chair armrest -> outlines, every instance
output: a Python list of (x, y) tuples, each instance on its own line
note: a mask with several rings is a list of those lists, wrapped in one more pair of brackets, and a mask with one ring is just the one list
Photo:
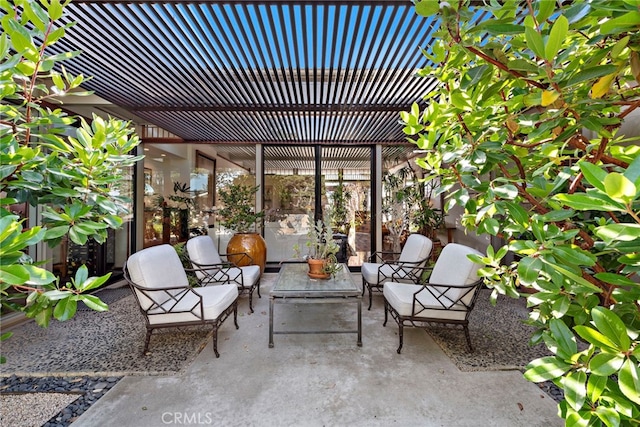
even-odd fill
[[(422, 284), (420, 289), (413, 293), (412, 314), (414, 315), (425, 309), (449, 310), (452, 309), (459, 311), (470, 311), (474, 305), (478, 295), (477, 290), (482, 284), (484, 280), (480, 279), (474, 283), (457, 285), (451, 284), (440, 284), (430, 283)], [(427, 293), (435, 299), (439, 305), (435, 307), (426, 307), (420, 302), (419, 297)], [(471, 300), (464, 301), (469, 294), (472, 294)], [(457, 308), (452, 308), (457, 305)]]
[[(204, 310), (203, 297), (192, 289), (191, 287), (177, 286), (158, 288), (145, 287), (132, 282), (126, 274), (125, 278), (129, 285), (149, 300), (149, 306), (145, 308), (142, 307), (140, 297), (135, 291), (134, 294), (139, 303), (141, 309), (146, 316), (150, 316), (162, 314), (167, 314), (188, 313), (192, 314), (200, 319), (204, 319)], [(193, 301), (188, 305), (184, 305), (179, 309), (176, 308), (187, 296), (193, 296)]]
[(235, 262), (227, 261), (228, 262), (235, 265), (237, 264), (250, 265), (254, 263), (253, 259), (248, 253), (244, 252), (240, 252), (236, 253), (232, 253), (218, 254), (222, 257), (229, 259), (229, 256), (233, 256), (236, 260)]
[(369, 258), (369, 262), (374, 263), (387, 263), (391, 260), (387, 259), (390, 255), (392, 259), (391, 261), (392, 261), (398, 258), (401, 253), (399, 252), (376, 251), (371, 254)]
[(202, 285), (214, 284), (234, 283), (243, 286), (243, 277), (242, 270), (232, 262), (226, 262), (215, 264), (199, 264), (192, 261), (193, 268), (190, 269), (186, 268), (184, 272), (191, 273), (200, 273), (203, 277), (198, 279)]
[(378, 272), (379, 282), (384, 279), (407, 281), (408, 280), (416, 284), (426, 284), (431, 273), (432, 267), (420, 266), (425, 261), (423, 260), (412, 262), (394, 262), (384, 263), (378, 267)]

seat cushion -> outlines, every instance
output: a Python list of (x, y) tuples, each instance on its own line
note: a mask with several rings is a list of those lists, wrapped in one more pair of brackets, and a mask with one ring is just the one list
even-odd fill
[(161, 307), (157, 307), (150, 311), (148, 317), (151, 325), (157, 325), (174, 323), (195, 322), (201, 321), (201, 310), (198, 295), (202, 296), (204, 320), (215, 320), (238, 298), (238, 289), (236, 285), (232, 284), (221, 285), (195, 288), (184, 292), (179, 299), (178, 303), (172, 299), (164, 302)]
[[(426, 290), (418, 294), (417, 300), (427, 308), (419, 313), (414, 317), (427, 319), (448, 320), (464, 320), (467, 314), (467, 309), (461, 304), (455, 304), (446, 308), (436, 297)], [(412, 314), (414, 293), (422, 289), (421, 285), (391, 282), (385, 282), (383, 289), (383, 294), (386, 301), (403, 317), (410, 317)], [(450, 304), (448, 300), (444, 300), (443, 304)], [(422, 308), (418, 305), (415, 310), (418, 311)]]
[(244, 266), (240, 267), (242, 273), (244, 285), (246, 287), (250, 287), (257, 283), (260, 278), (260, 266), (256, 265), (250, 265), (248, 266)]

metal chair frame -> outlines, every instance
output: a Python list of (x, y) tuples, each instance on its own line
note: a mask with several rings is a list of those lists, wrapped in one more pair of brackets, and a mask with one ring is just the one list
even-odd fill
[[(240, 294), (245, 293), (249, 294), (249, 299), (250, 313), (254, 312), (252, 304), (254, 290), (257, 290), (258, 297), (261, 298), (260, 289), (260, 277), (255, 283), (250, 286), (244, 285), (244, 277), (240, 266), (230, 261), (226, 261), (216, 264), (201, 264), (191, 260), (190, 261), (194, 268), (193, 270), (201, 273), (205, 276), (198, 280), (203, 286), (207, 286), (213, 284), (236, 283)], [(218, 254), (221, 257), (227, 257), (231, 255), (239, 258), (236, 262), (240, 263), (244, 265), (249, 265), (253, 264), (253, 258), (247, 253)]]
[[(413, 293), (412, 311), (411, 315), (402, 315), (384, 298), (385, 317), (383, 326), (386, 326), (389, 313), (399, 326), (399, 346), (396, 353), (400, 354), (403, 346), (403, 330), (404, 326), (412, 326), (426, 329), (436, 324), (448, 324), (461, 326), (464, 332), (469, 351), (473, 353), (473, 348), (470, 337), (468, 326), (468, 319), (478, 297), (478, 291), (483, 283), (482, 278), (473, 283), (461, 285), (448, 285), (431, 283), (420, 281), (421, 288)], [(431, 310), (454, 311), (465, 312), (465, 319), (446, 319), (434, 317), (419, 316), (424, 310)], [(425, 306), (418, 298), (421, 292), (429, 292), (438, 302), (440, 306)], [(461, 290), (459, 297), (454, 300), (448, 297), (447, 293), (453, 289)], [(423, 271), (420, 277), (426, 277), (425, 271), (431, 271), (432, 267), (417, 268)], [(462, 300), (471, 293), (473, 293), (471, 300), (466, 303)]]
[[(197, 293), (191, 288), (182, 286), (171, 287), (167, 287), (159, 289), (140, 286), (132, 281), (125, 262), (123, 269), (124, 277), (130, 286), (145, 320), (146, 330), (146, 334), (143, 355), (147, 353), (152, 333), (154, 329), (185, 326), (204, 325), (213, 325), (213, 348), (216, 358), (220, 357), (217, 348), (217, 334), (218, 330), (226, 319), (233, 313), (235, 328), (239, 328), (237, 321), (237, 306), (238, 298), (215, 319), (205, 319), (204, 310), (203, 297)], [(150, 317), (168, 314), (180, 314), (182, 313), (189, 313), (197, 317), (199, 320), (180, 322), (166, 322), (154, 324), (150, 323)], [(175, 309), (190, 293), (198, 299), (191, 307), (183, 309)], [(136, 290), (153, 302), (148, 309), (142, 309), (143, 305)], [(155, 302), (159, 300), (158, 295), (162, 295), (168, 297), (164, 303), (160, 304)], [(165, 305), (168, 300), (173, 300), (173, 304)], [(191, 269), (186, 269), (186, 271), (191, 271)]]

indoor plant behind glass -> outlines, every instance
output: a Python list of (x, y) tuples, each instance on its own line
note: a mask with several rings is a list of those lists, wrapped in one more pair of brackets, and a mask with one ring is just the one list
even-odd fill
[[(333, 240), (333, 232), (329, 221), (325, 222), (318, 220), (309, 230), (307, 234), (309, 239), (306, 243), (308, 250), (307, 254), (302, 257), (306, 259), (309, 266), (309, 276), (318, 279), (327, 279), (342, 269), (343, 265), (337, 262), (336, 253), (340, 250), (340, 246)], [(295, 244), (294, 248), (299, 257), (300, 251), (299, 246)]]
[(254, 199), (259, 187), (236, 184), (232, 184), (218, 192), (223, 205), (219, 212), (221, 218), (221, 225), (236, 232), (229, 241), (226, 251), (228, 260), (239, 265), (246, 265), (246, 258), (232, 255), (238, 253), (246, 253), (253, 259), (253, 263), (260, 266), (262, 274), (266, 264), (266, 244), (263, 238), (256, 230), (256, 223), (264, 217), (264, 211), (255, 212), (254, 205)]

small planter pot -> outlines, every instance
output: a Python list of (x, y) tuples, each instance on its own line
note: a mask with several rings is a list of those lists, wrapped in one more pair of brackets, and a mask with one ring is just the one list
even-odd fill
[(309, 277), (317, 279), (328, 279), (331, 275), (323, 271), (324, 268), (325, 260), (317, 259), (309, 259), (307, 260), (309, 267), (309, 271), (308, 273)]

